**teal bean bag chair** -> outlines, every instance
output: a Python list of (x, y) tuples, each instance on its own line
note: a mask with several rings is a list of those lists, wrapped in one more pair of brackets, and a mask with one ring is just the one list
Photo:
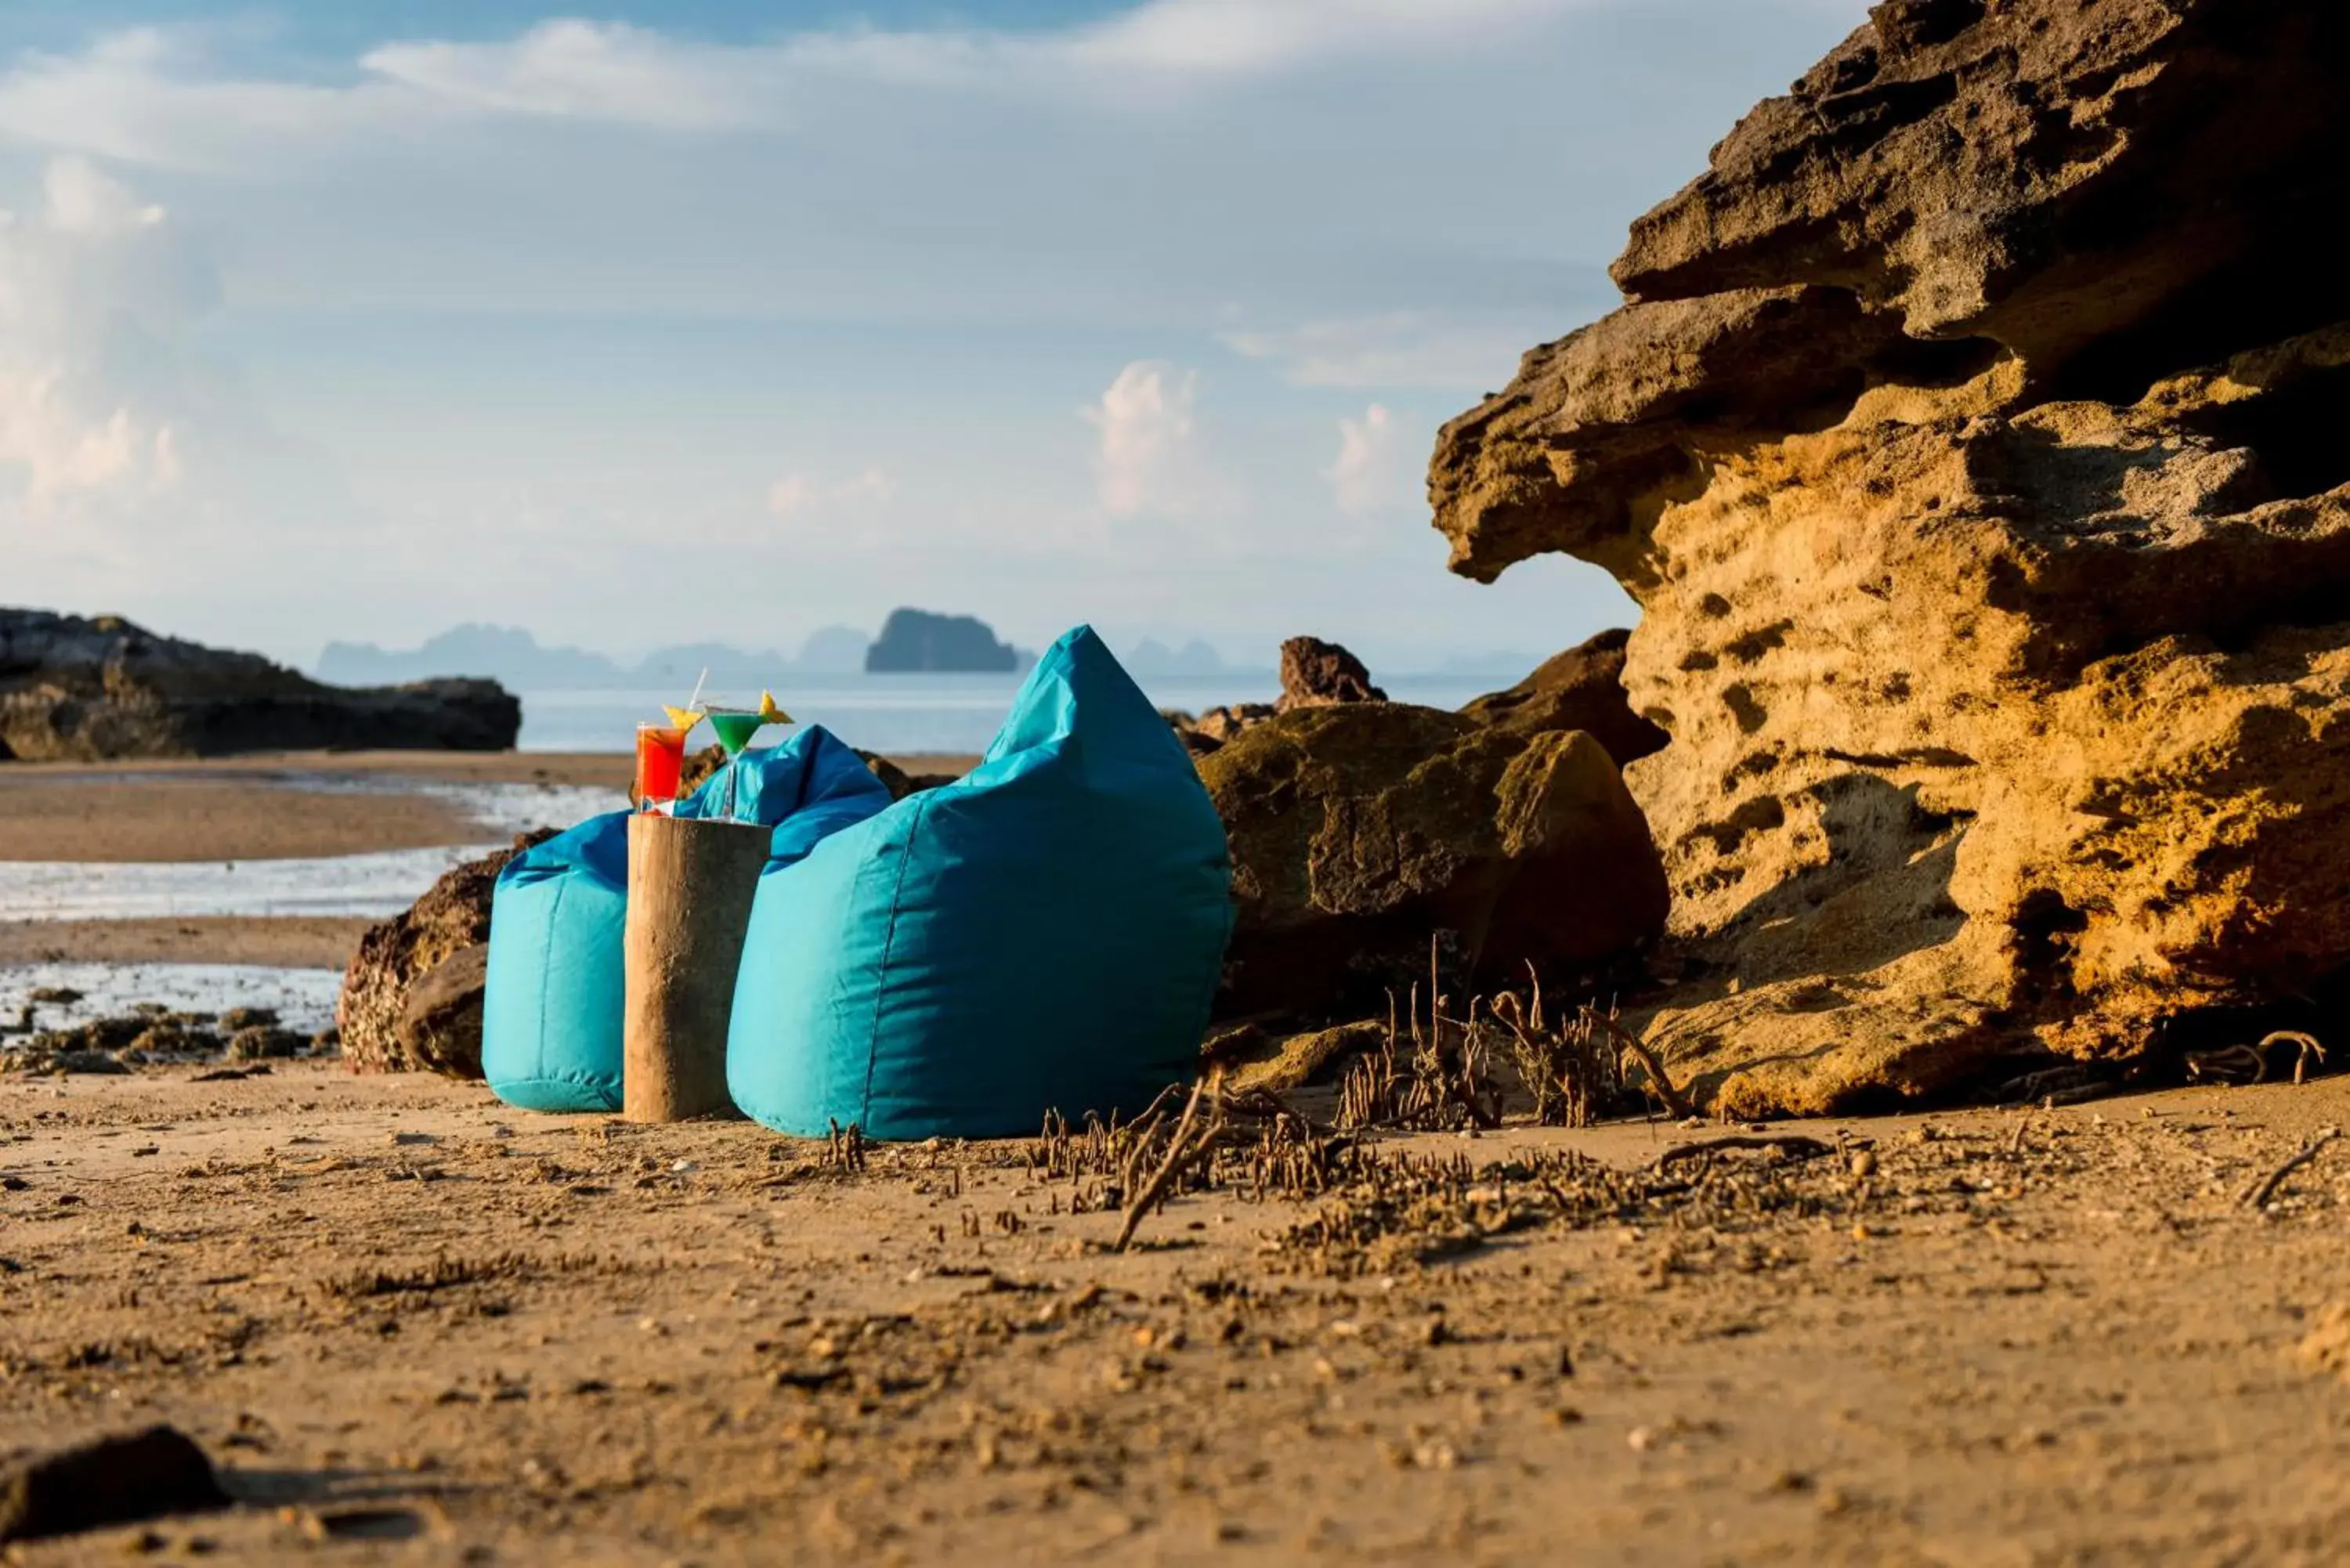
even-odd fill
[[(622, 1104), (623, 949), (628, 876), (627, 811), (596, 816), (515, 857), (501, 872), (494, 889), (484, 1012), (483, 1065), (489, 1085), (502, 1099), (521, 1108), (551, 1112), (617, 1112)], [(889, 791), (853, 752), (820, 726), (809, 726), (772, 750), (746, 753), (736, 765), (740, 815), (774, 826), (770, 868), (795, 862), (828, 834), (871, 816), (890, 804)], [(725, 788), (720, 774), (678, 804), (679, 815), (693, 817), (721, 815)]]
[(1089, 628), (1066, 635), (1039, 660), (977, 770), (827, 837), (797, 863), (769, 867), (755, 897), (735, 994), (728, 1049), (729, 1086), (740, 1109), (771, 1128), (805, 1137), (856, 1123), (871, 1137), (989, 1137), (1036, 1132), (1045, 1110), (1137, 1114), (1165, 1086), (1193, 1072), (1232, 919), (1225, 834), (1183, 745)]

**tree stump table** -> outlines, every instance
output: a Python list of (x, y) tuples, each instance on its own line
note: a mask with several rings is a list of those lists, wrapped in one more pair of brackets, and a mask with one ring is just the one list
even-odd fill
[(668, 1122), (736, 1114), (727, 1085), (726, 1046), (733, 990), (751, 906), (773, 836), (769, 827), (640, 813), (629, 823), (629, 889), (624, 940), (625, 980), (623, 1116), (634, 1122)]

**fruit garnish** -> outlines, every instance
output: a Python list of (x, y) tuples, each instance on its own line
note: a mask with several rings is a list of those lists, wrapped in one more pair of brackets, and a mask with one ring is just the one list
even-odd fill
[(772, 691), (763, 690), (758, 711), (763, 722), (772, 724), (788, 724), (794, 722), (790, 717), (776, 702)]

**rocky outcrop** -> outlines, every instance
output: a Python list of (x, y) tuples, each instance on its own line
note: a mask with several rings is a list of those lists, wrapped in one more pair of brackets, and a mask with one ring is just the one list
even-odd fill
[(1278, 711), (1342, 703), (1387, 701), (1386, 692), (1372, 683), (1366, 665), (1343, 646), (1306, 635), (1285, 639), (1280, 650), (1281, 694), (1275, 705)]
[(1253, 727), (1200, 763), (1201, 773), (1228, 831), (1237, 915), (1219, 1015), (1283, 1011), (1333, 1017), (1384, 1008), (1386, 990), (1426, 971), (1431, 935), (1451, 932), (1463, 952), (1466, 983), (1515, 979), (1528, 960), (1552, 970), (1607, 965), (1633, 954), (1662, 928), (1666, 909), (1665, 877), (1646, 826), (1606, 751), (1588, 735), (1555, 732), (1515, 737), (1441, 711), (1381, 701), (1296, 710)]
[(1513, 687), (1473, 700), (1461, 710), (1466, 717), (1508, 733), (1528, 735), (1547, 731), (1584, 731), (1600, 742), (1620, 767), (1663, 749), (1669, 739), (1664, 731), (1632, 711), (1621, 682), (1628, 631), (1619, 628), (1602, 632), (1551, 658)]
[(1279, 667), (1281, 691), (1274, 703), (1241, 702), (1208, 710), (1196, 718), (1176, 711), (1165, 715), (1194, 757), (1211, 754), (1240, 734), (1282, 711), (1348, 703), (1387, 701), (1386, 692), (1372, 683), (1366, 665), (1343, 646), (1307, 635), (1287, 639), (1281, 647)]
[(1228, 741), (1255, 724), (1272, 717), (1277, 710), (1274, 704), (1243, 702), (1210, 709), (1196, 717), (1180, 711), (1161, 711), (1189, 751), (1195, 756), (1206, 755), (1221, 748)]
[(485, 942), (465, 946), (421, 974), (407, 990), (395, 1032), (406, 1059), (441, 1075), (470, 1079), (483, 1077), (482, 1053), (488, 949)]
[(488, 942), (494, 889), (498, 874), (515, 854), (555, 835), (546, 830), (518, 836), (511, 848), (460, 865), (446, 873), (410, 909), (367, 930), (344, 977), (336, 1013), (346, 1064), (353, 1073), (429, 1071), (480, 1078), (478, 1000), (474, 1005), (471, 1050), (446, 1038), (445, 1020), (463, 1012), (462, 1000), (450, 1003), (459, 972), (443, 976), (404, 1033), (412, 992), (425, 978), (468, 949)]
[(1011, 672), (1032, 661), (1018, 649), (998, 639), (992, 628), (974, 617), (944, 615), (901, 607), (890, 612), (878, 639), (867, 649), (864, 664), (867, 672)]
[(858, 750), (857, 755), (889, 792), (893, 802), (954, 782), (958, 775), (948, 774), (910, 774), (889, 759), (878, 754)]
[(1458, 570), (1485, 579), (1536, 551), (1562, 551), (1607, 566), (1643, 606), (1623, 667), (1632, 705), (1671, 738), (1627, 774), (1666, 855), (1685, 976), (1646, 1029), (1698, 1099), (1723, 1112), (1808, 1111), (1950, 1085), (2015, 1048), (2126, 1057), (2305, 1005), (2349, 960), (2350, 726), (2350, 298), (2312, 223), (2350, 192), (2350, 11), (2315, 0), (1898, 0), (1716, 148), (1709, 172), (1639, 221), (1614, 273), (1628, 302), (1608, 318), (1527, 355), (1516, 381), (1443, 431), (1430, 488)]
[(84, 761), (140, 756), (196, 756), (249, 751), (344, 748), (510, 749), (520, 729), (520, 703), (493, 681), (436, 680), (390, 688), (348, 689), (326, 686), (261, 658), (154, 635), (118, 617), (86, 618), (32, 610), (0, 609), (0, 759)]

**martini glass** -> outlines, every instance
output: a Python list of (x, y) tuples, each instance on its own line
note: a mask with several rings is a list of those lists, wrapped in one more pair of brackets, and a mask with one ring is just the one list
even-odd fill
[(789, 716), (777, 707), (771, 692), (763, 692), (760, 705), (754, 710), (712, 705), (702, 711), (727, 758), (726, 821), (739, 821), (736, 763), (757, 732), (764, 724), (790, 722)]

